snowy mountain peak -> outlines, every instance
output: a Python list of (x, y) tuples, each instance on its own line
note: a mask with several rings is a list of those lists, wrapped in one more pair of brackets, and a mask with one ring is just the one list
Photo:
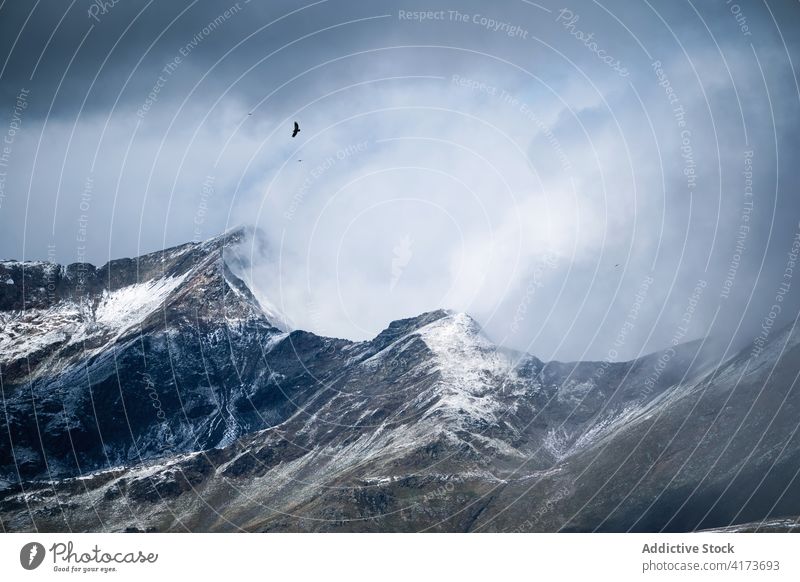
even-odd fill
[(483, 342), (487, 344), (492, 344), (483, 334), (481, 325), (465, 312), (458, 312), (450, 310), (443, 311), (446, 315), (426, 325), (424, 328), (427, 334), (435, 333), (458, 336), (462, 339), (472, 338), (476, 341)]
[(194, 243), (198, 249), (207, 252), (212, 252), (226, 248), (234, 248), (253, 240), (257, 237), (261, 241), (261, 232), (257, 227), (246, 225), (241, 225), (229, 229), (220, 234), (199, 243)]
[(435, 415), (456, 420), (460, 426), (467, 426), (475, 422), (482, 424), (495, 421), (502, 408), (502, 403), (498, 398), (497, 389), (513, 371), (513, 361), (483, 334), (478, 323), (466, 313), (448, 311), (446, 316), (432, 322), (418, 331), (421, 338), (434, 355), (434, 362), (440, 374), (440, 381), (436, 391), (438, 400), (425, 416)]
[(437, 310), (423, 313), (417, 316), (393, 321), (372, 341), (377, 344), (385, 346), (401, 338), (436, 324), (447, 326), (457, 325), (462, 332), (472, 335), (481, 335), (481, 326), (467, 314), (448, 309), (439, 309)]

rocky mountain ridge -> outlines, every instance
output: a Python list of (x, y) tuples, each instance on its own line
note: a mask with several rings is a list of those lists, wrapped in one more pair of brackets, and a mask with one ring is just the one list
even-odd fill
[(441, 310), (394, 322), (371, 341), (354, 342), (288, 329), (275, 309), (260, 303), (236, 272), (242, 258), (230, 255), (250, 234), (240, 229), (202, 244), (190, 244), (93, 269), (83, 282), (76, 281), (76, 268), (0, 262), (0, 280), (13, 280), (0, 298), (0, 361), (5, 419), (0, 441), (0, 520), (5, 530), (76, 531), (495, 531), (692, 530), (799, 514), (796, 478), (800, 449), (796, 428), (799, 333), (787, 327), (755, 358), (748, 350), (722, 363), (706, 356), (702, 342), (677, 346), (665, 365), (659, 352), (630, 362), (544, 362), (531, 355), (496, 347), (467, 314)]

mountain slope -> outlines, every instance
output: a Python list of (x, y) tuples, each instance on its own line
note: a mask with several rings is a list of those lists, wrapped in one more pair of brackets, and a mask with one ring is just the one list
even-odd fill
[[(321, 337), (275, 323), (232, 269), (243, 267), (231, 252), (248, 234), (239, 231), (199, 245), (187, 245), (124, 263), (135, 275), (104, 266), (86, 294), (76, 293), (68, 281), (49, 299), (35, 295), (30, 305), (11, 292), (3, 305), (5, 351), (2, 372), (6, 427), (1, 456), (0, 520), (8, 530), (275, 531), (417, 531), (692, 530), (800, 513), (793, 468), (798, 464), (796, 376), (800, 368), (797, 334), (787, 328), (755, 357), (747, 351), (724, 363), (712, 361), (697, 342), (628, 362), (549, 362), (495, 346), (467, 314), (441, 310), (394, 322), (371, 341), (357, 342)], [(12, 279), (21, 275), (17, 267), (2, 263)], [(54, 268), (41, 265), (39, 280)]]
[(0, 361), (6, 429), (0, 436), (0, 478), (10, 483), (22, 478), (62, 477), (174, 453), (203, 449), (226, 443), (249, 430), (271, 425), (282, 417), (280, 398), (262, 400), (263, 407), (251, 406), (250, 401), (269, 389), (270, 367), (266, 354), (272, 342), (286, 333), (269, 321), (248, 289), (232, 272), (223, 258), (228, 249), (241, 243), (247, 233), (241, 229), (201, 244), (191, 244), (133, 259), (116, 260), (99, 269), (84, 265), (2, 263), (0, 277), (19, 282), (8, 286), (1, 306)]

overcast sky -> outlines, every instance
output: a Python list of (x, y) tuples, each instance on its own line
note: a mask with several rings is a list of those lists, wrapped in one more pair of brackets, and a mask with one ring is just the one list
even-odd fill
[[(775, 329), (798, 315), (800, 281), (786, 270), (800, 219), (798, 151), (800, 3), (796, 2), (668, 1), (551, 2), (325, 1), (218, 2), (7, 0), (0, 5), (0, 134), (0, 254), (2, 258), (97, 263), (207, 238), (241, 223), (261, 226), (265, 245), (251, 247), (257, 267), (249, 274), (260, 296), (279, 307), (296, 327), (356, 340), (372, 337), (392, 320), (445, 306), (472, 314), (495, 341), (550, 359), (626, 359), (679, 342), (711, 335), (734, 348), (753, 338), (780, 304)], [(297, 138), (289, 137), (294, 119), (302, 126)]]

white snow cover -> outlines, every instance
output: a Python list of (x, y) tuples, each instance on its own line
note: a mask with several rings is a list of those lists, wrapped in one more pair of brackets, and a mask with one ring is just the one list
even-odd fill
[[(288, 332), (293, 330), (294, 326), (290, 318), (283, 313), (261, 290), (259, 285), (254, 284), (252, 270), (243, 268), (235, 261), (227, 263), (232, 273), (244, 283), (250, 291), (258, 304), (259, 307), (272, 325), (284, 332)], [(230, 284), (231, 289), (238, 294), (240, 293), (235, 284)]]
[(542, 446), (545, 450), (551, 453), (555, 459), (560, 460), (566, 457), (569, 450), (569, 436), (563, 428), (560, 427), (556, 428), (549, 428), (546, 434)]
[(63, 304), (44, 310), (31, 310), (0, 314), (0, 363), (8, 363), (31, 355), (53, 344), (66, 341), (80, 326), (80, 313), (77, 305), (71, 304)]
[(109, 326), (113, 326), (121, 330), (128, 328), (131, 324), (139, 322), (161, 305), (171, 292), (177, 288), (186, 278), (186, 274), (178, 277), (167, 277), (128, 286), (109, 293), (105, 290), (95, 313), (95, 319), (97, 323)]

